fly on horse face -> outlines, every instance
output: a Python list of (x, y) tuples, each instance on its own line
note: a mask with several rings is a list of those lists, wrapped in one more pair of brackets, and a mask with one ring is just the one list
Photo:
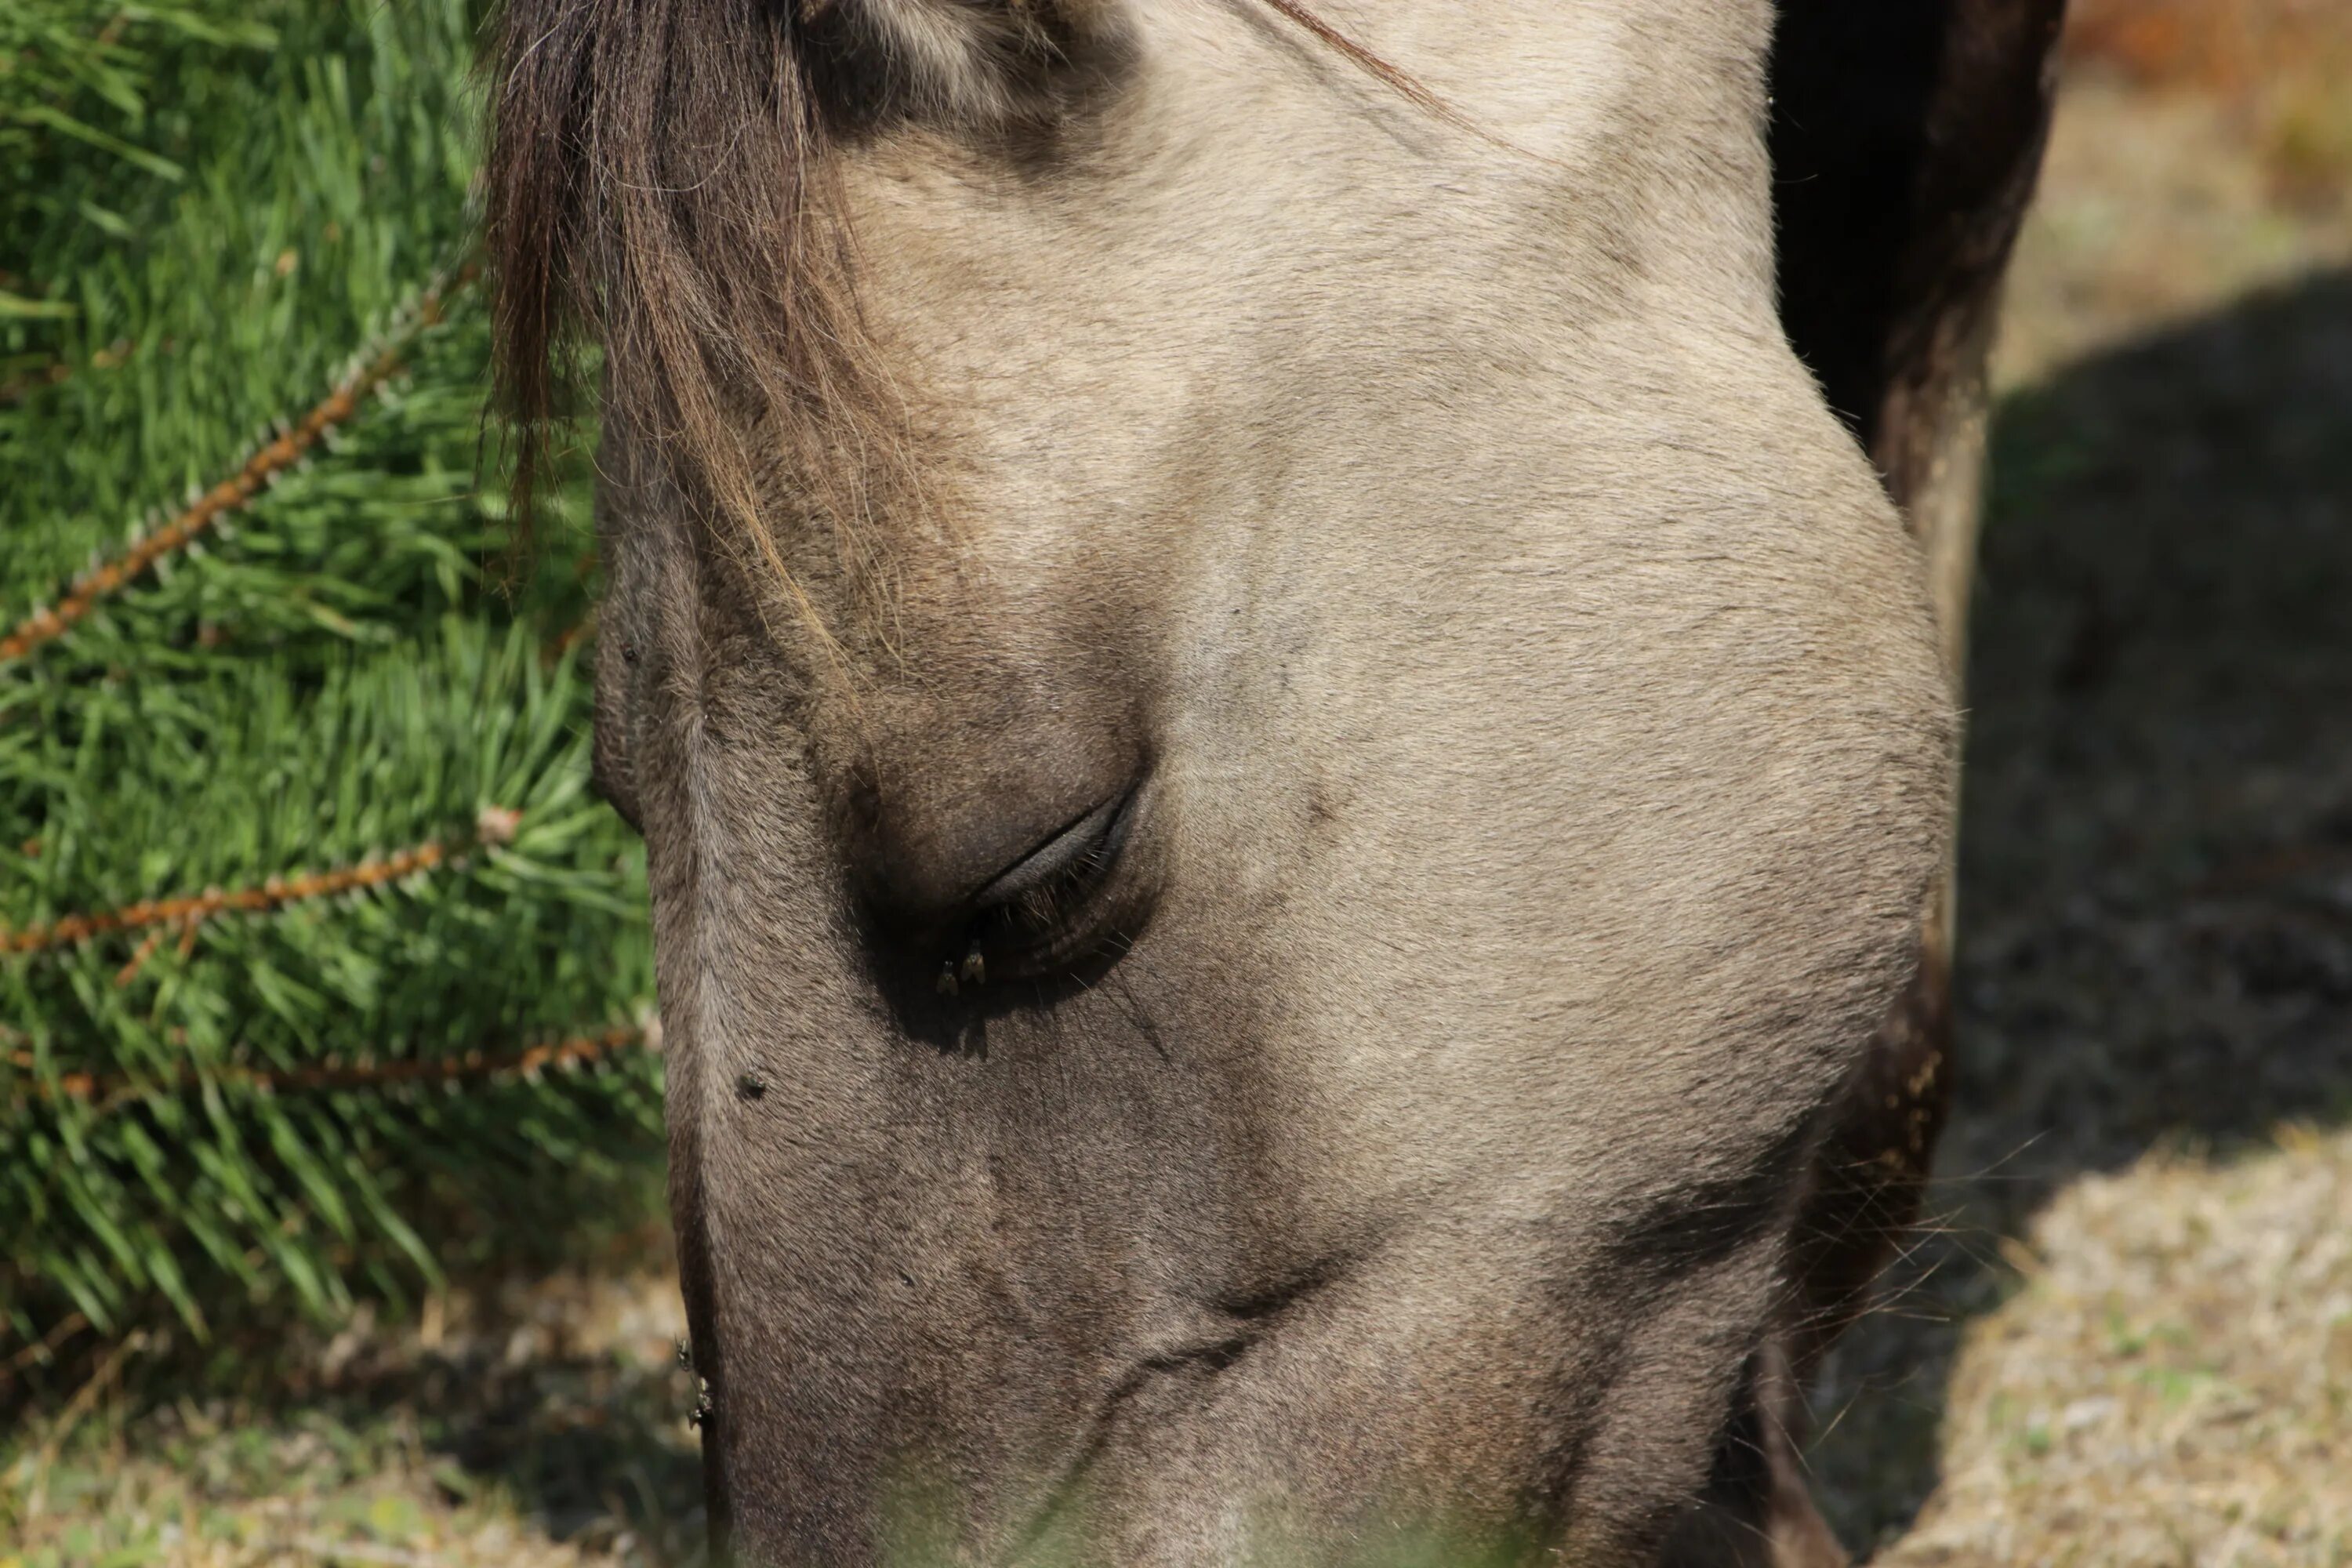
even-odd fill
[(601, 352), (599, 782), (646, 837), (669, 1075), (672, 1194), (715, 1521), (744, 1562), (1193, 1564), (1545, 1560), (1683, 1564), (1839, 1561), (1798, 1474), (1799, 1391), (1912, 1215), (1948, 1090), (1943, 984), (1958, 663), (1992, 300), (2040, 148), (2057, 0), (1561, 1), (1305, 0), (511, 0), (497, 64), (489, 205), (506, 404), (529, 447), (551, 418), (568, 347)]

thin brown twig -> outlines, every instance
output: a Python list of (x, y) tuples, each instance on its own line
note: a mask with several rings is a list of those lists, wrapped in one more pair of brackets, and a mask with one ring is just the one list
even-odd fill
[[(271, 1069), (234, 1067), (203, 1071), (189, 1069), (153, 1084), (142, 1084), (124, 1076), (70, 1072), (33, 1089), (34, 1099), (71, 1098), (110, 1107), (123, 1100), (193, 1091), (208, 1084), (253, 1089), (264, 1094), (454, 1083), (515, 1077), (530, 1078), (542, 1072), (585, 1067), (635, 1049), (660, 1050), (660, 1031), (656, 1021), (539, 1043), (516, 1052), (494, 1054), (475, 1050), (449, 1057), (401, 1058), (387, 1061), (327, 1062), (299, 1068)], [(9, 1058), (18, 1068), (29, 1069), (36, 1060), (29, 1052), (17, 1051)]]
[[(67, 916), (54, 921), (0, 932), (0, 953), (27, 953), (79, 943), (104, 934), (158, 927), (182, 927), (184, 947), (197, 925), (221, 913), (263, 913), (298, 902), (379, 886), (438, 868), (474, 847), (499, 845), (511, 839), (520, 824), (520, 813), (491, 806), (481, 811), (473, 839), (454, 844), (432, 840), (385, 858), (335, 870), (286, 878), (272, 877), (257, 887), (228, 890), (215, 888), (196, 895), (142, 900), (117, 910)], [(142, 948), (117, 980), (124, 984), (152, 950)]]
[(33, 1458), (28, 1512), (37, 1515), (45, 1510), (47, 1478), (65, 1442), (93, 1405), (116, 1383), (125, 1361), (147, 1349), (151, 1338), (145, 1331), (134, 1331), (109, 1351), (94, 1373), (73, 1395), (47, 1431)]
[(11, 1355), (0, 1375), (12, 1377), (26, 1367), (50, 1355), (69, 1338), (89, 1325), (87, 1319), (80, 1310), (73, 1310), (58, 1321), (40, 1339), (28, 1342)]
[[(158, 948), (168, 929), (159, 925), (142, 941), (129, 960), (116, 973), (113, 983), (117, 989), (127, 988)], [(190, 921), (183, 936), (193, 932), (195, 922)]]
[(141, 536), (124, 553), (80, 575), (56, 606), (37, 609), (0, 641), (0, 662), (19, 659), (67, 632), (103, 599), (118, 592), (163, 558), (184, 547), (224, 515), (239, 509), (304, 457), (329, 432), (357, 415), (363, 398), (394, 373), (414, 333), (440, 321), (447, 296), (471, 281), (479, 268), (469, 262), (446, 281), (430, 286), (389, 343), (341, 384), (289, 429), (252, 454), (235, 475), (219, 482), (163, 524)]

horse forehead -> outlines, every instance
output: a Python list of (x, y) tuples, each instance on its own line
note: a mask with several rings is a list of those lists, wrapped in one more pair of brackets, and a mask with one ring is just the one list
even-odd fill
[[(1563, 498), (1560, 454), (1573, 440), (1625, 505), (1640, 507), (1663, 485), (1699, 486), (1719, 500), (1755, 485), (1730, 436), (1697, 464), (1649, 455), (1727, 410), (1730, 427), (1811, 428), (1818, 400), (1787, 361), (1773, 316), (1759, 77), (1772, 16), (1763, 0), (1632, 0), (1507, 9), (1405, 0), (1343, 17), (1351, 37), (1438, 92), (1470, 125), (1433, 116), (1267, 15), (1148, 0), (1136, 5), (1139, 62), (1071, 153), (1018, 166), (933, 129), (845, 150), (840, 190), (859, 249), (861, 306), (887, 350), (949, 529), (907, 553), (900, 604), (919, 662), (1046, 665), (1164, 615), (1209, 560), (1187, 542), (1210, 520), (1245, 520), (1258, 505), (1362, 508), (1331, 492), (1340, 469), (1389, 498), (1397, 523), (1445, 500), (1430, 470), (1441, 448), (1462, 446), (1500, 501), (1532, 514), (1589, 509), (1599, 484)], [(1403, 432), (1398, 446), (1373, 450), (1363, 432), (1384, 425)], [(919, 526), (911, 510), (877, 520), (894, 531)]]
[[(1537, 305), (1566, 285), (1594, 298), (1644, 264), (1643, 248), (1738, 255), (1758, 310), (1769, 316), (1769, 208), (1759, 116), (1772, 9), (1766, 0), (1607, 0), (1585, 5), (1492, 8), (1444, 0), (1402, 0), (1345, 17), (1350, 37), (1435, 93), (1445, 110), (1433, 113), (1257, 8), (1139, 4), (1137, 62), (1050, 156), (1013, 163), (935, 130), (877, 139), (846, 154), (843, 188), (860, 247), (866, 302), (926, 377), (967, 405), (1089, 392), (1097, 368), (1071, 347), (1093, 337), (1121, 355), (1121, 414), (1135, 401), (1182, 400), (1216, 344), (1279, 318), (1385, 318), (1384, 334), (1404, 341), (1436, 310), (1528, 292)], [(1563, 237), (1647, 226), (1639, 242), (1561, 249)], [(1706, 203), (1660, 200), (1673, 184), (1709, 188)], [(1714, 272), (1693, 276), (1689, 294), (1723, 294)]]

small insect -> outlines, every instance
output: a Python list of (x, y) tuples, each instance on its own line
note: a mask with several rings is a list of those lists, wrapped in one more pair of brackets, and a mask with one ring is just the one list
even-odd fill
[(960, 988), (955, 967), (952, 962), (943, 963), (933, 989), (940, 995), (951, 997), (959, 994)]
[(968, 952), (961, 963), (960, 977), (962, 982), (977, 985), (985, 984), (985, 966), (983, 955), (976, 946)]
[(739, 1076), (737, 1086), (740, 1097), (746, 1100), (758, 1100), (764, 1096), (767, 1087), (764, 1079), (755, 1072), (747, 1071)]

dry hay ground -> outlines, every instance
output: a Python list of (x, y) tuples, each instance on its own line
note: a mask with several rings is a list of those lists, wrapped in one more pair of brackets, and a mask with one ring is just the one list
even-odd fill
[[(1819, 1400), (1816, 1480), (1843, 1531), (1889, 1564), (2352, 1564), (2352, 4), (2331, 0), (2077, 0), (2073, 65), (2041, 204), (2021, 248), (2001, 361), (1995, 481), (1975, 637), (1960, 973), (1965, 1081), (1935, 1204), (1940, 1226), (1901, 1269), (1890, 1307), (1840, 1351)], [(79, 1393), (0, 1431), (0, 1567), (683, 1563), (700, 1556), (691, 1380), (669, 1357), (679, 1312), (667, 1275), (604, 1270), (452, 1299), (414, 1321), (285, 1346), (194, 1394), (140, 1376), (152, 1345), (115, 1345)]]
[(0, 1568), (581, 1568), (586, 1563), (700, 1564), (704, 1532), (698, 1460), (688, 1424), (693, 1382), (672, 1353), (684, 1321), (662, 1233), (642, 1234), (635, 1250), (657, 1265), (537, 1276), (432, 1300), (415, 1321), (382, 1323), (367, 1310), (331, 1339), (292, 1339), (276, 1352), (240, 1342), (227, 1367), (195, 1368), (134, 1341), (115, 1345), (78, 1395), (0, 1445)]
[(2352, 8), (2336, 0), (2077, 0), (2068, 81), (2038, 207), (2021, 248), (1998, 374), (2003, 394), (1973, 637), (1958, 982), (1961, 1091), (1933, 1204), (1939, 1225), (1898, 1275), (1887, 1310), (1842, 1347), (1817, 1401), (1816, 1479), (1847, 1539), (1901, 1564), (2352, 1564)]

